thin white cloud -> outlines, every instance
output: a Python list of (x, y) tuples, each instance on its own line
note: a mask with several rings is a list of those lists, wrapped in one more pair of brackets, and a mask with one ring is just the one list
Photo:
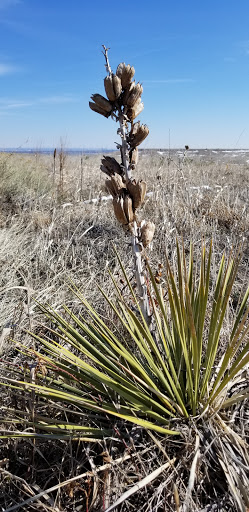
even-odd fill
[(75, 102), (78, 100), (71, 95), (69, 94), (67, 95), (59, 95), (48, 97), (41, 98), (36, 102), (41, 103), (51, 104), (68, 103)]
[(2, 63), (0, 63), (0, 76), (2, 76), (16, 72), (18, 69), (14, 66), (8, 64)]
[(22, 100), (3, 98), (0, 97), (0, 107), (1, 111), (17, 110), (34, 106), (43, 105), (53, 105), (67, 103), (77, 102), (79, 100), (71, 95), (59, 95), (56, 96), (37, 98), (33, 100)]

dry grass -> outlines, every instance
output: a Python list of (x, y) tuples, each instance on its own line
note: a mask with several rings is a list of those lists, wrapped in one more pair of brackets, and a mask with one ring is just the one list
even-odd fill
[[(84, 295), (108, 318), (108, 314), (97, 285), (104, 285), (107, 292), (112, 293), (112, 286), (108, 272), (109, 267), (118, 278), (119, 272), (112, 248), (112, 243), (116, 244), (122, 259), (132, 275), (130, 242), (115, 221), (110, 201), (84, 202), (105, 194), (99, 166), (101, 155), (66, 157), (63, 170), (63, 184), (58, 162), (53, 186), (53, 157), (43, 155), (10, 155), (0, 154), (0, 252), (1, 274), (0, 292), (1, 298), (0, 325), (2, 332), (0, 343), (1, 359), (11, 357), (13, 364), (18, 364), (20, 358), (9, 337), (32, 343), (25, 329), (37, 329), (41, 321), (32, 298), (49, 303), (58, 310), (64, 302), (76, 311), (79, 306), (67, 287), (70, 279), (84, 290)], [(2, 442), (0, 461), (0, 506), (3, 511), (46, 489), (56, 486), (50, 494), (24, 506), (23, 510), (85, 511), (92, 501), (94, 511), (104, 510), (103, 506), (116, 501), (128, 488), (152, 473), (155, 469), (176, 457), (176, 461), (154, 480), (115, 508), (119, 511), (178, 511), (186, 498), (186, 491), (194, 458), (197, 432), (187, 428), (185, 442), (150, 437), (149, 433), (137, 429), (127, 430), (127, 435), (118, 440), (89, 445), (74, 442), (14, 441)], [(248, 285), (249, 229), (249, 166), (244, 157), (229, 158), (225, 153), (203, 152), (204, 156), (189, 152), (185, 156), (176, 152), (160, 154), (155, 151), (141, 151), (137, 174), (147, 180), (149, 195), (140, 214), (156, 223), (156, 232), (150, 257), (152, 267), (156, 270), (159, 262), (164, 262), (166, 250), (172, 263), (175, 259), (175, 237), (183, 236), (186, 248), (191, 240), (198, 246), (204, 237), (207, 241), (213, 238), (214, 248), (213, 269), (214, 275), (222, 252), (243, 242), (244, 249), (236, 286), (230, 307), (236, 309), (242, 290)], [(212, 458), (212, 442), (219, 443), (214, 434), (214, 439), (201, 439), (202, 453), (197, 464), (196, 479), (189, 506), (190, 511), (235, 511), (226, 482), (222, 481), (218, 461)], [(243, 403), (234, 415), (237, 432), (248, 438), (248, 410)], [(91, 473), (60, 488), (57, 484), (87, 472)], [(15, 397), (6, 393), (2, 400), (6, 404), (15, 407)], [(111, 461), (106, 453), (120, 462), (102, 469), (103, 465)], [(228, 317), (222, 337), (225, 341), (230, 326)], [(209, 457), (204, 456), (205, 449)]]

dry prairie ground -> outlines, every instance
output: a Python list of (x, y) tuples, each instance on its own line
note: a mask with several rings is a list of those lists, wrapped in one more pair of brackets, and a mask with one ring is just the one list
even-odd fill
[[(32, 343), (26, 329), (35, 330), (41, 320), (34, 301), (48, 302), (58, 311), (63, 303), (77, 311), (79, 306), (68, 286), (71, 279), (107, 320), (109, 314), (97, 285), (104, 286), (106, 292), (112, 294), (113, 286), (108, 272), (109, 268), (119, 281), (119, 269), (112, 248), (113, 242), (117, 247), (120, 255), (131, 276), (133, 267), (130, 240), (117, 223), (113, 214), (111, 201), (105, 200), (104, 177), (99, 170), (101, 155), (65, 156), (61, 170), (57, 154), (55, 170), (52, 156), (40, 154), (10, 154), (0, 153), (0, 229), (1, 297), (0, 326), (2, 330), (0, 345), (1, 360), (11, 357), (13, 364), (18, 364), (19, 356), (10, 338), (21, 339), (24, 344)], [(212, 269), (214, 276), (222, 254), (243, 243), (243, 254), (230, 308), (236, 308), (241, 294), (249, 282), (249, 152), (195, 151), (140, 151), (137, 176), (146, 180), (149, 194), (138, 216), (153, 221), (157, 226), (152, 248), (148, 253), (152, 267), (155, 271), (159, 262), (165, 262), (165, 251), (173, 265), (176, 254), (176, 237), (183, 238), (187, 249), (191, 240), (199, 248), (203, 239), (207, 242), (213, 239), (214, 251)], [(0, 506), (2, 510), (58, 483), (105, 463), (105, 444), (88, 447), (60, 441), (31, 443), (22, 441), (2, 442), (0, 462)], [(128, 462), (120, 465), (110, 473), (109, 491), (111, 503), (133, 483), (143, 478), (165, 462), (165, 449), (169, 458), (174, 454), (173, 445), (168, 449), (163, 441), (156, 445), (147, 432), (134, 432), (133, 440), (122, 440), (112, 447), (114, 456), (128, 455)], [(151, 485), (115, 509), (121, 511), (170, 511), (177, 510), (173, 497), (172, 479), (166, 469), (163, 480), (156, 480), (157, 486)], [(87, 501), (94, 494), (90, 480), (82, 486), (76, 481), (61, 490), (57, 489), (46, 499), (26, 506), (25, 510), (87, 510)], [(217, 487), (213, 488), (212, 482), (200, 483), (191, 510), (234, 510), (225, 485), (221, 484), (216, 473)], [(195, 434), (188, 441), (185, 469), (180, 476), (183, 488), (187, 483), (193, 455)], [(104, 476), (96, 479), (99, 496), (103, 499)], [(1, 399), (13, 404), (13, 398), (6, 393)], [(92, 510), (102, 510), (99, 497)], [(244, 437), (248, 436), (248, 411), (247, 423), (244, 427)], [(223, 336), (225, 342), (227, 333), (225, 328)], [(175, 448), (181, 451), (181, 442)], [(229, 316), (226, 325), (229, 330)]]

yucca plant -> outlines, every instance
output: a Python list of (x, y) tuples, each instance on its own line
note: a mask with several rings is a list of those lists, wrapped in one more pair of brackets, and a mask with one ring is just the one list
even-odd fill
[[(232, 314), (230, 305), (233, 287), (238, 273), (240, 254), (230, 254), (227, 260), (223, 255), (216, 277), (212, 265), (212, 242), (208, 248), (203, 244), (200, 254), (196, 256), (191, 244), (187, 261), (185, 247), (176, 243), (176, 266), (166, 260), (166, 274), (162, 277), (162, 265), (155, 275), (146, 258), (142, 263), (141, 255), (153, 237), (149, 232), (150, 222), (142, 223), (137, 219), (137, 211), (145, 198), (146, 184), (131, 177), (137, 155), (137, 146), (142, 137), (141, 127), (132, 121), (141, 110), (141, 85), (133, 83), (134, 68), (121, 63), (114, 75), (110, 68), (106, 47), (104, 52), (108, 74), (104, 81), (107, 99), (95, 93), (90, 108), (106, 117), (111, 116), (120, 123), (121, 145), (121, 164), (110, 156), (103, 158), (101, 170), (109, 176), (106, 185), (113, 197), (114, 214), (132, 237), (138, 287), (134, 290), (118, 253), (116, 253), (128, 294), (125, 299), (112, 275), (117, 297), (112, 300), (101, 290), (112, 313), (113, 323), (106, 321), (84, 297), (84, 292), (71, 284), (71, 288), (82, 307), (82, 313), (78, 315), (65, 306), (59, 312), (46, 305), (37, 305), (47, 320), (46, 326), (41, 329), (44, 334), (30, 333), (38, 348), (29, 348), (18, 343), (17, 347), (28, 363), (21, 367), (6, 366), (1, 384), (13, 390), (22, 403), (25, 395), (28, 399), (29, 407), (10, 408), (6, 405), (2, 408), (0, 419), (4, 426), (2, 437), (32, 437), (91, 440), (115, 437), (117, 433), (135, 426), (168, 438), (181, 437), (183, 444), (186, 431), (195, 431), (198, 439), (183, 510), (190, 510), (189, 503), (201, 443), (205, 453), (211, 451), (212, 460), (219, 463), (228, 481), (236, 508), (245, 512), (249, 504), (247, 496), (249, 461), (246, 442), (231, 424), (231, 410), (234, 418), (239, 412), (239, 405), (249, 398), (249, 388), (245, 383), (249, 360), (248, 287), (237, 311)], [(223, 335), (228, 315), (230, 319), (229, 334)], [(143, 269), (146, 263), (149, 280), (145, 283)]]
[[(212, 297), (210, 299), (210, 284), (212, 244), (206, 255), (206, 247), (202, 248), (199, 269), (195, 268), (192, 247), (187, 265), (183, 246), (182, 253), (177, 243), (177, 266), (175, 273), (167, 262), (167, 280), (164, 286), (158, 285), (148, 264), (151, 281), (150, 301), (155, 324), (152, 333), (140, 309), (139, 303), (120, 259), (118, 259), (132, 299), (130, 305), (118, 295), (118, 302), (110, 300), (102, 289), (105, 298), (122, 327), (122, 337), (107, 325), (101, 317), (86, 300), (78, 288), (72, 288), (79, 301), (84, 305), (88, 319), (83, 316), (77, 316), (64, 306), (66, 317), (53, 310), (48, 306), (39, 305), (40, 309), (56, 328), (48, 328), (49, 335), (43, 337), (30, 333), (43, 347), (43, 352), (24, 347), (20, 349), (28, 356), (37, 359), (37, 365), (32, 366), (33, 370), (25, 369), (33, 375), (31, 382), (18, 382), (18, 388), (33, 389), (40, 395), (96, 411), (100, 411), (162, 433), (180, 434), (181, 429), (171, 429), (176, 420), (192, 417), (217, 417), (222, 411), (249, 397), (249, 388), (236, 394), (230, 393), (235, 381), (249, 362), (248, 319), (249, 307), (247, 303), (249, 287), (234, 318), (229, 340), (220, 349), (219, 342), (240, 259), (231, 255), (225, 265), (225, 257), (222, 258)], [(17, 380), (6, 379), (10, 385), (17, 386)], [(38, 421), (36, 426), (43, 429), (46, 425)], [(51, 377), (51, 370), (57, 377)]]
[[(230, 255), (226, 264), (223, 255), (215, 282), (211, 282), (212, 244), (207, 251), (204, 245), (195, 265), (192, 246), (187, 265), (184, 246), (180, 249), (177, 243), (177, 264), (174, 271), (168, 261), (165, 285), (157, 284), (154, 274), (148, 264), (151, 284), (150, 293), (150, 304), (153, 311), (154, 325), (153, 333), (148, 325), (119, 256), (119, 262), (130, 293), (130, 301), (124, 301), (117, 285), (118, 301), (111, 300), (102, 292), (113, 312), (115, 321), (120, 321), (122, 337), (116, 328), (112, 329), (86, 300), (79, 289), (73, 287), (74, 293), (85, 309), (85, 314), (77, 316), (65, 306), (63, 315), (46, 306), (38, 306), (55, 328), (47, 328), (47, 335), (42, 337), (31, 333), (41, 348), (37, 350), (18, 346), (29, 360), (32, 356), (36, 363), (25, 369), (28, 378), (24, 377), (23, 370), (16, 370), (14, 376), (2, 377), (2, 384), (19, 391), (33, 394), (33, 405), (29, 411), (16, 411), (4, 406), (0, 422), (16, 424), (28, 429), (28, 433), (17, 431), (3, 433), (3, 437), (45, 437), (74, 438), (88, 440), (114, 435), (113, 423), (120, 429), (127, 422), (164, 435), (181, 435), (187, 425), (199, 432), (208, 431), (217, 445), (217, 456), (224, 468), (226, 476), (244, 492), (248, 483), (245, 470), (248, 460), (246, 443), (229, 424), (229, 411), (249, 397), (249, 388), (243, 384), (245, 376), (243, 370), (248, 367), (249, 355), (248, 288), (237, 312), (234, 316), (229, 339), (220, 340), (239, 263), (239, 256)], [(75, 419), (67, 422), (56, 418), (61, 411)], [(240, 505), (244, 503), (242, 497), (236, 491)], [(46, 401), (45, 413), (38, 413)], [(218, 446), (222, 438), (226, 438), (224, 445)], [(225, 462), (222, 450), (226, 450)], [(227, 449), (227, 438), (231, 444)]]
[[(154, 331), (150, 330), (120, 259), (119, 260), (132, 300), (128, 303), (118, 292), (118, 301), (112, 301), (103, 293), (116, 318), (122, 326), (122, 336), (108, 326), (78, 289), (74, 288), (75, 295), (85, 308), (87, 315), (76, 316), (65, 307), (65, 315), (61, 315), (47, 306), (40, 305), (40, 309), (54, 326), (44, 337), (30, 333), (43, 349), (38, 351), (24, 347), (19, 348), (29, 359), (32, 355), (37, 363), (25, 369), (30, 378), (24, 378), (20, 369), (14, 377), (2, 377), (2, 383), (16, 390), (36, 393), (32, 410), (18, 412), (5, 407), (1, 419), (6, 425), (6, 414), (11, 423), (34, 428), (32, 433), (6, 432), (6, 437), (45, 436), (40, 432), (45, 431), (49, 437), (92, 439), (113, 435), (112, 416), (120, 429), (124, 421), (166, 435), (180, 435), (186, 424), (200, 432), (204, 426), (213, 435), (227, 437), (236, 445), (228, 447), (234, 456), (229, 461), (228, 470), (235, 459), (240, 488), (245, 489), (248, 481), (242, 468), (248, 461), (245, 441), (229, 426), (227, 412), (249, 397), (249, 388), (241, 385), (244, 379), (243, 370), (249, 363), (248, 319), (249, 307), (247, 303), (249, 292), (248, 288), (237, 312), (234, 316), (229, 339), (223, 340), (222, 349), (219, 343), (239, 263), (239, 256), (230, 256), (226, 264), (223, 256), (215, 283), (211, 283), (212, 244), (208, 250), (203, 246), (200, 257), (195, 266), (192, 246), (187, 264), (183, 246), (181, 251), (177, 243), (177, 265), (174, 272), (168, 261), (165, 285), (157, 284), (152, 271), (148, 265), (151, 280), (150, 301), (154, 319)], [(51, 408), (56, 410), (55, 404), (62, 404), (64, 413), (72, 415), (76, 410), (79, 423), (52, 419), (53, 414), (38, 414), (36, 410), (43, 404), (43, 399)], [(218, 449), (218, 457), (224, 465), (224, 457)], [(90, 410), (95, 416), (86, 415), (86, 410)], [(42, 396), (42, 402), (35, 403)]]

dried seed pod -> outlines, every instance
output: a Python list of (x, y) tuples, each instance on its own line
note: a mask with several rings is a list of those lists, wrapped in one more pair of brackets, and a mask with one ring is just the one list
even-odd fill
[(120, 76), (122, 87), (124, 90), (132, 81), (132, 79), (135, 73), (135, 70), (133, 66), (132, 68), (129, 64), (127, 65), (124, 63), (120, 63), (117, 68), (116, 73), (116, 74), (119, 78)]
[(142, 112), (144, 108), (144, 104), (141, 100), (141, 98), (139, 98), (139, 99), (133, 107), (128, 109), (127, 112), (127, 116), (132, 123), (136, 117)]
[(129, 195), (125, 195), (124, 198), (124, 210), (127, 220), (127, 222), (128, 224), (132, 222), (133, 221), (135, 216), (134, 215), (132, 204), (132, 199)]
[(151, 242), (153, 238), (155, 230), (155, 225), (153, 222), (149, 221), (142, 221), (141, 226), (141, 239), (144, 247), (147, 247)]
[(129, 151), (129, 161), (130, 167), (131, 169), (135, 169), (136, 164), (137, 166), (138, 160), (138, 150), (139, 149), (135, 148)]
[(106, 76), (104, 80), (104, 85), (107, 97), (111, 102), (113, 102), (117, 99), (116, 98), (114, 91), (113, 86), (112, 76)]
[(145, 125), (140, 125), (140, 122), (138, 122), (133, 125), (128, 137), (128, 141), (131, 147), (132, 148), (137, 146), (141, 144), (149, 134), (149, 128)]
[(117, 76), (112, 74), (112, 75), (105, 77), (104, 82), (104, 83), (106, 94), (108, 98), (111, 102), (115, 102), (119, 97), (122, 91), (121, 79)]
[(124, 226), (128, 224), (127, 218), (125, 213), (124, 210), (124, 200), (122, 196), (115, 196), (113, 199), (113, 206), (115, 215), (118, 221)]
[(115, 95), (116, 99), (118, 99), (121, 94), (122, 90), (121, 79), (116, 75), (112, 75), (113, 84), (113, 88)]
[(140, 129), (136, 135), (135, 136), (133, 141), (133, 145), (136, 146), (140, 145), (145, 139), (148, 135), (149, 133), (149, 129), (147, 125), (141, 125)]
[(129, 137), (134, 136), (137, 134), (140, 129), (141, 124), (139, 120), (138, 122), (134, 123), (131, 128), (129, 135)]
[(137, 83), (130, 93), (128, 98), (127, 101), (127, 105), (131, 108), (135, 105), (141, 96), (143, 91), (143, 88), (141, 84)]
[(134, 211), (141, 206), (144, 201), (147, 187), (147, 184), (143, 181), (141, 180), (137, 182), (134, 178), (133, 180), (129, 180), (127, 184), (127, 189), (129, 193), (132, 198), (133, 208)]
[(112, 110), (112, 104), (106, 98), (99, 94), (93, 94), (91, 97), (91, 98), (97, 105), (98, 106), (105, 111), (110, 113)]
[(114, 198), (116, 195), (120, 195), (125, 189), (125, 185), (123, 181), (121, 176), (119, 174), (115, 174), (115, 175), (105, 181), (106, 188), (111, 194)]
[(111, 112), (107, 112), (107, 111), (100, 107), (95, 103), (93, 102), (89, 102), (89, 106), (93, 111), (98, 113), (102, 115), (107, 118), (110, 116)]
[(120, 175), (121, 176), (124, 174), (122, 169), (120, 165), (116, 160), (115, 158), (107, 156), (104, 156), (102, 160), (101, 161), (102, 164), (100, 168), (102, 172), (103, 172), (109, 176), (111, 176), (115, 174), (115, 173)]
[(129, 96), (135, 87), (135, 81), (132, 82), (125, 88), (122, 100), (123, 104), (123, 105), (127, 105), (127, 103)]

